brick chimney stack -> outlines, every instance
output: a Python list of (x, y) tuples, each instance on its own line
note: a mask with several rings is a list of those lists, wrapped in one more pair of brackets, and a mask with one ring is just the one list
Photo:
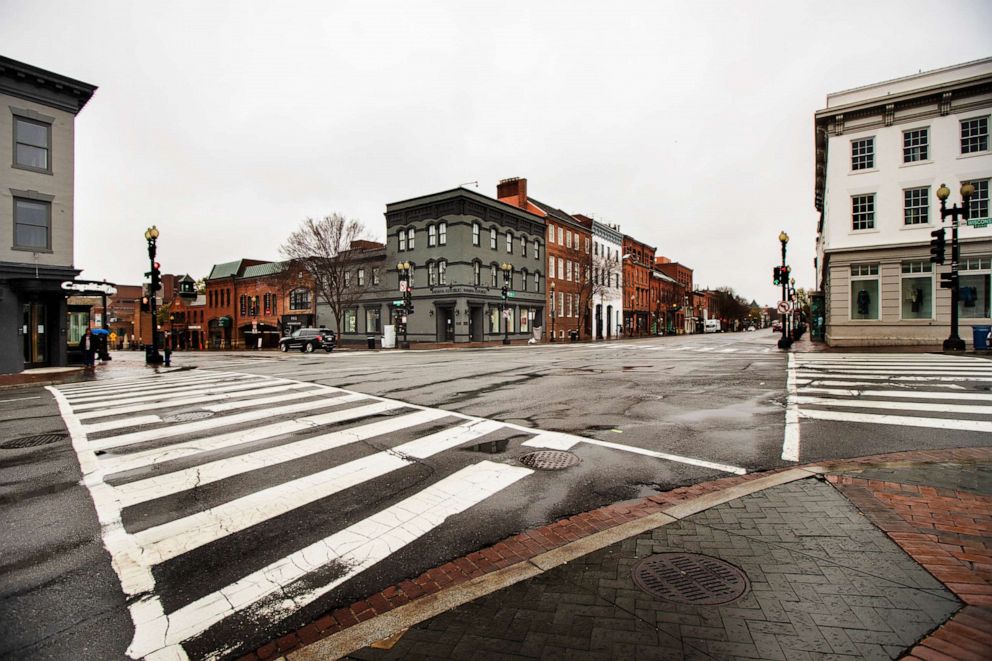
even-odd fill
[(522, 209), (527, 209), (527, 182), (526, 178), (515, 177), (502, 180), (498, 183), (497, 192), (497, 196), (498, 200), (518, 207)]

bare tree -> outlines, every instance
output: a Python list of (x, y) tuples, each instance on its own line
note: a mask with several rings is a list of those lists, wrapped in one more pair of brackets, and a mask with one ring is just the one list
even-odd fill
[(318, 295), (328, 306), (335, 319), (337, 332), (342, 332), (342, 318), (346, 310), (355, 306), (371, 285), (371, 277), (358, 278), (358, 273), (363, 257), (363, 250), (354, 248), (353, 242), (367, 239), (368, 232), (364, 224), (357, 220), (348, 220), (336, 213), (318, 220), (308, 218), (288, 237), (280, 249), (281, 254), (293, 265), (288, 274), (303, 272), (308, 276)]

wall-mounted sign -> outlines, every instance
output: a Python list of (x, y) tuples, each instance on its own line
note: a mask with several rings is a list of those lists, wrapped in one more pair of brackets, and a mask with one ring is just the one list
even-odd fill
[(96, 293), (109, 295), (113, 295), (117, 293), (117, 289), (112, 284), (97, 282), (75, 281), (66, 281), (61, 284), (63, 290), (80, 292), (85, 293)]
[(979, 218), (977, 219), (970, 219), (966, 221), (969, 226), (977, 228), (984, 228), (991, 224), (992, 224), (992, 218)]

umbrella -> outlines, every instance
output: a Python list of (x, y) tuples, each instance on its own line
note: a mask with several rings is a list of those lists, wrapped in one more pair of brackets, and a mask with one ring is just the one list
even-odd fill
[(109, 335), (109, 331), (105, 329), (101, 328), (91, 329), (91, 334), (97, 336), (105, 335)]

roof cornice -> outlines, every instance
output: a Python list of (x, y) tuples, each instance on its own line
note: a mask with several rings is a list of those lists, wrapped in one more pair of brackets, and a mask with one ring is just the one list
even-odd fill
[(9, 94), (75, 114), (83, 108), (97, 89), (96, 86), (5, 57), (0, 56), (0, 93)]

